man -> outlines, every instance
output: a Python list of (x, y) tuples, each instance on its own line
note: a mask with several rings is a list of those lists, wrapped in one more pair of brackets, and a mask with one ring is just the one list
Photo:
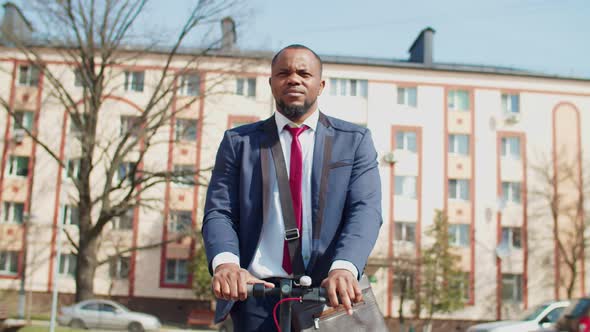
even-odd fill
[(219, 148), (208, 191), (202, 230), (210, 268), (213, 274), (212, 287), (217, 299), (216, 321), (222, 320), (230, 311), (237, 331), (274, 331), (272, 310), (278, 299), (258, 298), (247, 298), (246, 284), (264, 283), (266, 287), (273, 287), (277, 277), (292, 277), (295, 262), (290, 259), (294, 255), (289, 249), (283, 216), (286, 207), (281, 204), (280, 184), (278, 160), (282, 151), (286, 169), (289, 173), (289, 191), (297, 228), (293, 233), (301, 252), (305, 274), (311, 276), (314, 286), (320, 284), (327, 289), (331, 306), (341, 304), (351, 313), (352, 303), (362, 301), (362, 295), (358, 282), (377, 237), (381, 222), (381, 194), (376, 152), (369, 131), (365, 128), (326, 116), (319, 111), (317, 99), (325, 85), (320, 58), (310, 49), (301, 45), (290, 45), (278, 52), (272, 60), (270, 84), (276, 103), (276, 113), (269, 119), (226, 131)]

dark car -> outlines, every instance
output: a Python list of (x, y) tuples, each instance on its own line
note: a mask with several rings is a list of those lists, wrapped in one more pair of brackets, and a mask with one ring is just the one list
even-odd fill
[(572, 301), (571, 305), (567, 308), (557, 322), (555, 327), (557, 331), (562, 332), (580, 332), (579, 327), (580, 323), (580, 319), (584, 317), (589, 315), (590, 307), (590, 298), (581, 298)]

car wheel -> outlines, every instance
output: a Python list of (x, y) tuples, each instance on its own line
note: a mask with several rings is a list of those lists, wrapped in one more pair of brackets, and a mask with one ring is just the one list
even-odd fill
[(83, 321), (79, 319), (73, 319), (70, 323), (70, 327), (74, 329), (86, 329), (86, 327)]
[(139, 323), (137, 322), (133, 322), (128, 325), (128, 331), (131, 332), (143, 332), (144, 330), (143, 326)]

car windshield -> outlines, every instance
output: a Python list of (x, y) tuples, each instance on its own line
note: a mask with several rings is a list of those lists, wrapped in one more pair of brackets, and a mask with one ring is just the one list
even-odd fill
[(533, 320), (539, 316), (549, 305), (547, 304), (542, 304), (544, 305), (539, 305), (531, 308), (524, 312), (519, 320), (524, 321), (529, 321)]
[(586, 314), (588, 311), (590, 307), (590, 299), (586, 298), (581, 298), (583, 299), (579, 299), (571, 304), (565, 311), (565, 315), (574, 318), (578, 318)]

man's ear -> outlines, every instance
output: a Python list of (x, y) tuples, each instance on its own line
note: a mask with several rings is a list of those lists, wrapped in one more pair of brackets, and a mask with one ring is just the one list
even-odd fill
[(325, 87), (325, 80), (322, 79), (320, 82), (320, 86), (318, 94), (319, 97), (321, 95)]
[(271, 79), (273, 78), (269, 77), (268, 82), (270, 86), (271, 84)]

